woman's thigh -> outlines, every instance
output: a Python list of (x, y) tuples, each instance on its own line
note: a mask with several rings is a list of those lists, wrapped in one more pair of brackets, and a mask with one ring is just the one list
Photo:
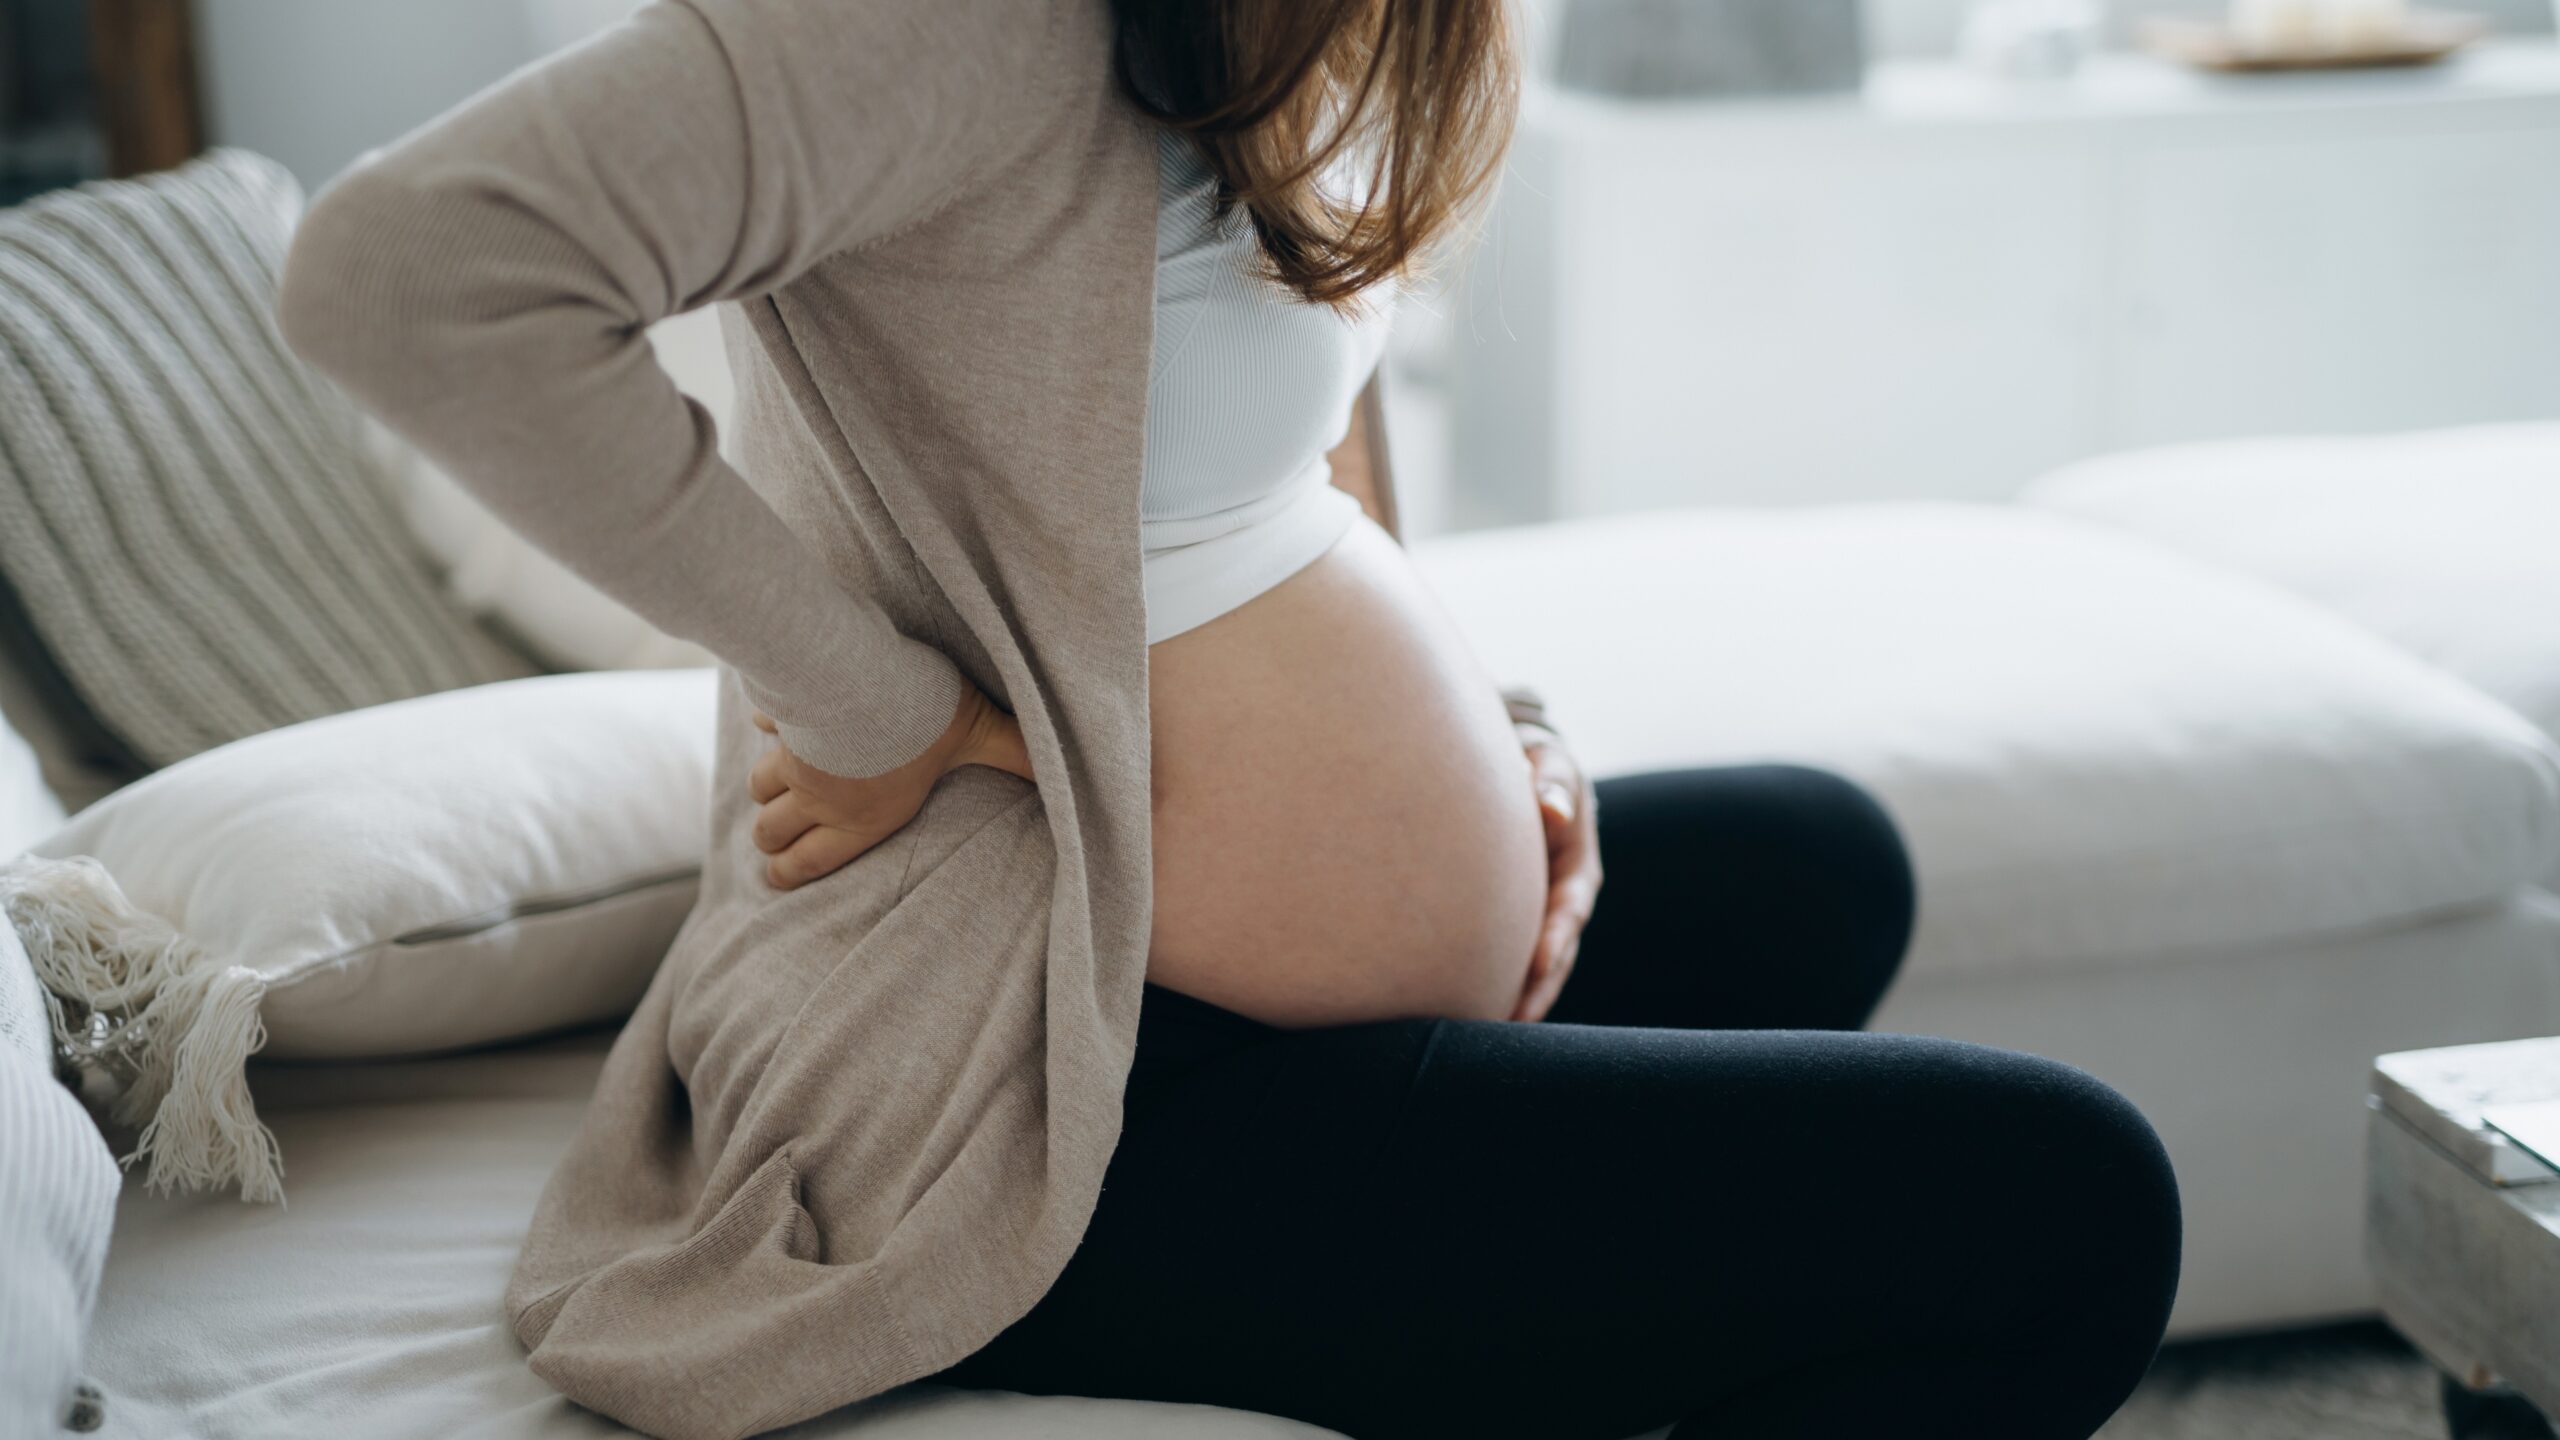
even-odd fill
[(2080, 1437), (2129, 1391), (2164, 1323), (2177, 1252), (2174, 1189), (2149, 1128), (2112, 1093), (2065, 1067), (1945, 1041), (1820, 1033), (1732, 1033), (1471, 1022), (1409, 1022), (1283, 1033), (1153, 990), (1123, 1137), (1083, 1246), (1037, 1309), (946, 1378), (996, 1388), (1210, 1403), (1291, 1416), (1361, 1437), (1468, 1435), (1616, 1440), (1679, 1419), (1705, 1434)]
[(1893, 980), (1910, 937), (1916, 901), (1912, 868), (1894, 820), (1866, 790), (1830, 772), (1795, 765), (1750, 765), (1614, 777), (1597, 783), (1599, 835), (1605, 880), (1576, 965), (1551, 1019), (1572, 1023), (1713, 1028), (1856, 1029), (1862, 1027)]

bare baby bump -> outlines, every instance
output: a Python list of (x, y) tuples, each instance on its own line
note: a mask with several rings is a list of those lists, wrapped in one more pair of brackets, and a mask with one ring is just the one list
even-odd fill
[(1545, 905), (1546, 851), (1527, 764), (1495, 687), (1396, 542), (1364, 517), (1329, 554), (1240, 609), (1151, 648), (1155, 915), (1149, 979), (1275, 1025), (1305, 1026), (1407, 1016), (1505, 1018), (1518, 998)]

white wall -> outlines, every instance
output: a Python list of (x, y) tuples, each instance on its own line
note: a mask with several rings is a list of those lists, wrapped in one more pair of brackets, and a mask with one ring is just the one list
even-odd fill
[(207, 90), (207, 122), (212, 141), (261, 151), (289, 165), (308, 187), (315, 188), (363, 151), (391, 140), (542, 53), (536, 10), (522, 0), (198, 0), (199, 40)]
[(198, 0), (198, 29), (206, 84), (208, 125), (213, 142), (257, 150), (283, 161), (313, 190), (365, 150), (388, 142), (512, 71), (627, 14), (640, 0)]
[(533, 40), (539, 51), (546, 52), (571, 44), (618, 20), (638, 7), (640, 0), (523, 0), (529, 12)]

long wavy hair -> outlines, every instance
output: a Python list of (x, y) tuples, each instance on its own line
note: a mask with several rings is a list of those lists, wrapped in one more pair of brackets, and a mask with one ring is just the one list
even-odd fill
[(1415, 271), (1436, 242), (1473, 215), (1498, 172), (1516, 118), (1520, 68), (1507, 0), (1114, 0), (1119, 82), (1139, 109), (1198, 144), (1221, 183), (1221, 207), (1248, 210), (1270, 276), (1309, 301), (1348, 307), (1371, 286)]

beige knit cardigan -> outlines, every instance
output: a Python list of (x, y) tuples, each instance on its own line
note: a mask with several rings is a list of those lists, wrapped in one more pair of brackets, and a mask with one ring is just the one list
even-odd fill
[[(534, 1369), (577, 1402), (662, 1437), (738, 1437), (785, 1425), (949, 1366), (1032, 1307), (1080, 1241), (1116, 1140), (1149, 942), (1151, 806), (1138, 486), (1152, 327), (1156, 149), (1141, 117), (1115, 92), (1105, 0), (666, 0), (595, 40), (505, 82), (349, 173), (313, 205), (287, 266), (281, 316), (293, 345), (545, 547), (651, 620), (727, 661), (708, 861), (699, 905), (612, 1051), (582, 1129), (541, 1200), (505, 1304)], [(794, 752), (841, 775), (874, 775), (916, 755), (945, 728), (968, 681), (1018, 715), (1040, 783), (973, 766), (947, 776), (916, 820), (834, 877), (787, 894), (768, 889), (751, 836), (752, 707), (771, 713)], [(709, 418), (671, 388), (641, 334), (652, 320), (719, 300), (738, 387), (739, 467), (721, 461)]]

